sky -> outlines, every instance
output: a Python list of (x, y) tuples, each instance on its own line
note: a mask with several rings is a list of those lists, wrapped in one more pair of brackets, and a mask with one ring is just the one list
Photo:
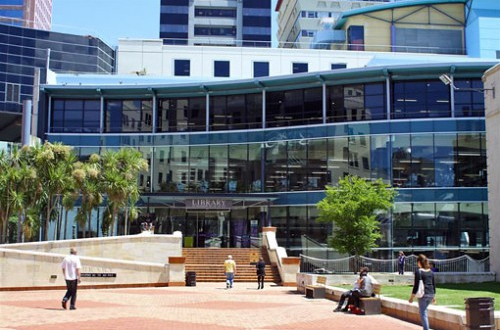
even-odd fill
[[(52, 31), (83, 35), (91, 35), (100, 38), (111, 46), (118, 46), (118, 38), (159, 39), (160, 0), (53, 0), (52, 25)], [(275, 39), (276, 23), (274, 14), (273, 19), (273, 40)], [(276, 0), (272, 0), (272, 10), (274, 11)]]

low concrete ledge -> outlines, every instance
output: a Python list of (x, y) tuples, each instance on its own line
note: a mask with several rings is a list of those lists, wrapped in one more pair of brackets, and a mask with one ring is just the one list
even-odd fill
[[(431, 329), (440, 330), (466, 330), (466, 316), (465, 311), (457, 310), (442, 306), (430, 305), (428, 309), (428, 315)], [(388, 297), (383, 296), (384, 291), (383, 286), (388, 284), (383, 284), (382, 289), (382, 293), (380, 297), (382, 306), (382, 313), (402, 320), (420, 325), (420, 318), (418, 304), (414, 302), (411, 304), (405, 300)], [(297, 291), (304, 294), (306, 285), (316, 284), (316, 278), (319, 276), (327, 276), (327, 281), (325, 287), (325, 298), (331, 300), (338, 301), (346, 289), (332, 285), (333, 282), (337, 283), (345, 279), (334, 278), (340, 276), (349, 276), (347, 275), (333, 275), (315, 274), (297, 273)], [(495, 319), (496, 329), (500, 329), (500, 312), (495, 312)], [(347, 284), (351, 284), (358, 275), (348, 275), (354, 280)], [(371, 274), (379, 281), (379, 274)], [(483, 278), (489, 278), (490, 274), (480, 273), (486, 276)], [(408, 298), (412, 289), (408, 286)], [(450, 272), (451, 278), (459, 278), (451, 274)], [(454, 275), (463, 276), (462, 272)], [(405, 281), (402, 276), (400, 280)], [(345, 283), (342, 282), (336, 285)], [(439, 300), (439, 293), (437, 298)]]
[[(35, 289), (55, 289), (66, 288), (60, 265), (65, 255), (60, 254), (17, 250), (0, 248), (0, 290), (5, 291)], [(88, 277), (82, 277), (81, 288), (135, 287), (140, 286), (169, 286), (171, 279), (174, 285), (179, 282), (178, 274), (170, 275), (170, 265), (157, 263), (128, 261), (104, 258), (86, 257), (80, 257), (82, 264), (82, 273), (88, 274)]]

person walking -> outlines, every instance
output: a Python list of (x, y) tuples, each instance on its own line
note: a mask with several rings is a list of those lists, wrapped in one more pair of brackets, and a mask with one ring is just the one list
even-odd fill
[(228, 255), (228, 259), (224, 262), (225, 273), (226, 277), (226, 288), (232, 288), (233, 286), (234, 277), (236, 274), (236, 264), (231, 255)]
[(404, 275), (404, 271), (405, 265), (406, 257), (403, 251), (399, 251), (399, 255), (397, 260), (398, 266), (398, 274), (400, 275)]
[(77, 295), (77, 287), (80, 282), (80, 276), (81, 262), (78, 256), (75, 248), (70, 248), (70, 255), (66, 256), (61, 264), (62, 272), (66, 281), (67, 291), (65, 295), (62, 300), (62, 305), (63, 309), (67, 309), (67, 303), (70, 299), (70, 310), (75, 310), (77, 306), (75, 306)]
[(424, 285), (424, 294), (422, 298), (418, 298), (419, 309), (422, 325), (424, 330), (429, 330), (429, 324), (427, 312), (428, 306), (432, 303), (436, 303), (435, 295), (436, 291), (434, 275), (430, 268), (429, 262), (426, 256), (422, 254), (420, 254), (417, 259), (418, 268), (415, 272), (415, 276), (413, 288), (411, 295), (409, 299), (409, 303), (412, 303), (418, 290), (420, 280), (422, 280)]
[(265, 269), (265, 263), (262, 257), (260, 257), (260, 258), (256, 265), (257, 273), (258, 289), (263, 289), (264, 287)]

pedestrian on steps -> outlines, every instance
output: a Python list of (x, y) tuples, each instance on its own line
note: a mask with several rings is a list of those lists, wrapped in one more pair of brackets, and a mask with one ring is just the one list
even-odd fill
[(265, 263), (262, 257), (260, 257), (260, 258), (256, 265), (257, 273), (258, 289), (263, 289), (264, 287), (265, 269)]
[(225, 273), (226, 277), (226, 288), (232, 288), (233, 286), (234, 277), (236, 274), (236, 264), (231, 255), (228, 255), (228, 259), (224, 262)]

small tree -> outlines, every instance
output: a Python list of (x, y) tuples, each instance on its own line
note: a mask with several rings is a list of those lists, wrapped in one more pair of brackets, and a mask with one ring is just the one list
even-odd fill
[(329, 245), (337, 250), (341, 253), (347, 253), (357, 257), (369, 252), (372, 248), (377, 247), (376, 241), (381, 237), (379, 223), (376, 219), (376, 212), (388, 210), (392, 207), (394, 199), (397, 193), (391, 186), (384, 184), (381, 179), (372, 182), (356, 176), (347, 176), (340, 180), (337, 187), (326, 187), (326, 197), (317, 204), (319, 211), (319, 216), (317, 220), (321, 222), (333, 222), (333, 232), (329, 239)]

